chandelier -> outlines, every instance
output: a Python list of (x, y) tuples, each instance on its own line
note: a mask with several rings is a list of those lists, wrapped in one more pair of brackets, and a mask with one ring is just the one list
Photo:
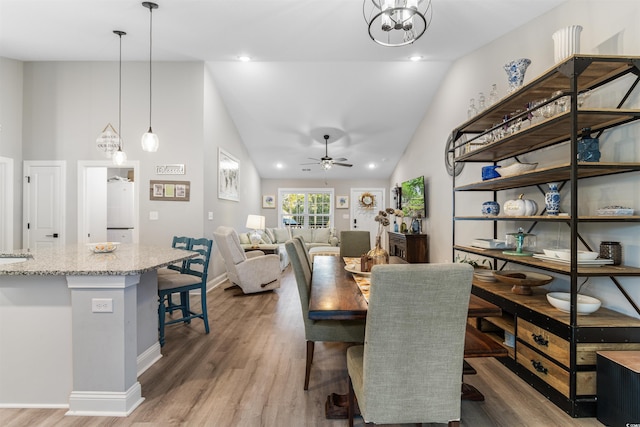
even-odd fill
[(430, 0), (363, 0), (363, 15), (368, 27), (368, 33), (372, 40), (381, 45), (393, 47), (411, 44), (422, 36), (431, 23), (433, 10)]

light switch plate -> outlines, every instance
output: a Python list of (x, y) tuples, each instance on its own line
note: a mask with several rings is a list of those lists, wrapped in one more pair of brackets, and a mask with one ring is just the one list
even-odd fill
[(159, 219), (159, 215), (157, 211), (150, 211), (149, 214), (149, 219), (152, 220), (157, 220)]

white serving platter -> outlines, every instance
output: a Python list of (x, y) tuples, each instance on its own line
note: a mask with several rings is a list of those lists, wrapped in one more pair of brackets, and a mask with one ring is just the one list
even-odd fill
[[(593, 267), (598, 266), (609, 265), (613, 264), (613, 260), (607, 259), (597, 259), (593, 260), (578, 260), (578, 266), (591, 266)], [(570, 260), (566, 260), (558, 258), (550, 257), (543, 254), (534, 254), (533, 257), (547, 261), (568, 265), (566, 264), (570, 264)]]
[(351, 273), (366, 276), (370, 276), (371, 274), (371, 272), (361, 272), (360, 269), (360, 265), (357, 264), (353, 266), (347, 265), (345, 265), (345, 270)]
[(481, 238), (472, 240), (470, 246), (487, 249), (505, 249), (509, 248), (505, 240), (489, 239), (484, 239)]

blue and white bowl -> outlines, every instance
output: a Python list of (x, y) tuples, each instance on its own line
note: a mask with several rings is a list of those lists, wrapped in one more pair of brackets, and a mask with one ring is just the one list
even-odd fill
[(482, 215), (487, 216), (497, 216), (500, 212), (500, 206), (497, 202), (493, 201), (487, 201), (482, 204)]

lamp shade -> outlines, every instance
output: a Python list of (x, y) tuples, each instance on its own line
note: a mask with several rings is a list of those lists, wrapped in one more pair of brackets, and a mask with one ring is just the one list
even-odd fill
[(246, 226), (247, 228), (257, 230), (263, 230), (265, 227), (265, 217), (260, 215), (248, 215)]

